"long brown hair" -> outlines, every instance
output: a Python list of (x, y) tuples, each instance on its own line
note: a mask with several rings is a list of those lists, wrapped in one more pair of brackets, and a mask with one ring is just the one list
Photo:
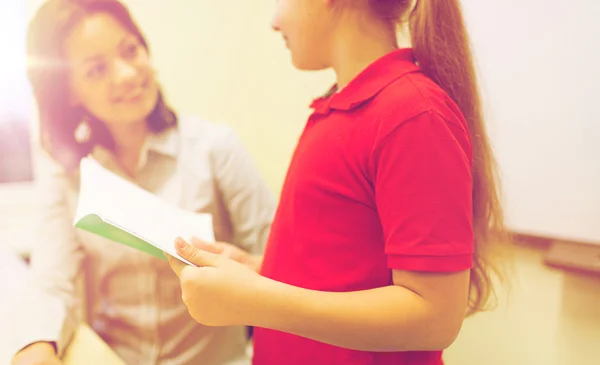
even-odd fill
[(418, 0), (411, 13), (407, 14), (414, 2), (409, 0), (369, 0), (372, 10), (384, 20), (392, 20), (397, 24), (408, 18), (412, 46), (416, 60), (425, 74), (440, 86), (452, 99), (462, 112), (468, 124), (472, 140), (473, 156), (473, 168), (472, 172), (473, 224), (475, 239), (474, 265), (471, 271), (469, 310), (470, 314), (486, 309), (494, 292), (492, 280), (494, 276), (502, 280), (503, 274), (499, 263), (493, 256), (499, 253), (495, 248), (500, 244), (508, 242), (509, 236), (504, 228), (502, 207), (499, 197), (496, 165), (486, 131), (478, 88), (477, 78), (468, 36), (459, 0)]
[[(119, 0), (47, 0), (39, 9), (29, 25), (27, 40), (28, 76), (37, 102), (40, 125), (40, 138), (43, 148), (47, 150), (54, 159), (70, 171), (77, 169), (81, 158), (90, 153), (94, 146), (101, 145), (110, 150), (114, 150), (114, 141), (105, 124), (96, 119), (81, 107), (72, 107), (69, 102), (69, 91), (68, 74), (70, 65), (67, 64), (63, 53), (64, 41), (75, 26), (85, 18), (95, 13), (106, 13), (111, 15), (127, 29), (137, 36), (144, 47), (149, 51), (148, 45), (142, 33), (127, 8)], [(147, 118), (148, 127), (151, 132), (157, 133), (177, 124), (177, 118), (173, 110), (168, 108), (160, 91), (156, 107)], [(91, 129), (91, 137), (86, 143), (79, 143), (75, 137), (75, 130), (85, 117)]]

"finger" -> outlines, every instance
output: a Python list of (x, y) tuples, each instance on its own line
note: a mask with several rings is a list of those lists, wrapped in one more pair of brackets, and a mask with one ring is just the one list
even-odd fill
[(180, 260), (174, 257), (167, 253), (164, 253), (168, 260), (170, 266), (175, 273), (180, 279), (181, 277), (181, 273), (186, 266), (190, 266)]
[(221, 256), (228, 258), (232, 258), (233, 257), (235, 253), (234, 248), (233, 246), (228, 246), (222, 245), (224, 246), (221, 253), (220, 252)]
[(192, 237), (191, 242), (191, 244), (200, 249), (206, 251), (217, 254), (221, 254), (223, 252), (223, 248), (224, 246), (217, 243), (209, 243), (199, 239), (195, 237)]
[(205, 266), (209, 266), (214, 267), (218, 264), (219, 255), (199, 249), (199, 248), (189, 244), (181, 238), (178, 238), (175, 243), (175, 247), (178, 254), (183, 258), (196, 265), (200, 267)]

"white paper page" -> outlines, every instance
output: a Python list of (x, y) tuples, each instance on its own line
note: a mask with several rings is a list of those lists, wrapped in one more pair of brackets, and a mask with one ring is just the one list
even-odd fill
[(189, 241), (193, 236), (208, 242), (215, 242), (211, 214), (202, 214), (186, 211), (166, 202), (106, 169), (90, 157), (83, 159), (81, 163), (81, 185), (79, 203), (75, 218), (75, 223), (87, 215), (94, 214), (100, 217), (106, 222), (121, 228), (127, 232), (140, 238), (158, 248), (185, 262), (189, 263), (176, 254), (174, 247), (174, 238), (181, 237)]

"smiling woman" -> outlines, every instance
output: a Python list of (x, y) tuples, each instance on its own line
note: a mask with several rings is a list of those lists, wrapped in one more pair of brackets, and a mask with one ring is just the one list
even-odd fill
[(9, 35), (0, 38), (0, 49), (2, 49), (2, 56), (0, 60), (0, 183), (28, 181), (32, 179), (32, 172), (30, 146), (29, 117), (31, 110), (31, 98), (25, 71), (26, 64), (25, 49), (25, 35), (26, 27), (25, 8), (22, 2), (5, 1), (0, 3), (0, 34)]
[[(240, 249), (259, 254), (268, 236), (275, 203), (244, 145), (231, 127), (177, 112), (168, 105), (152, 63), (147, 39), (125, 3), (119, 0), (45, 0), (33, 13), (27, 28), (27, 74), (37, 106), (40, 134), (36, 149), (36, 200), (32, 212), (37, 215), (29, 268), (31, 289), (43, 293), (44, 300), (35, 300), (19, 310), (46, 318), (33, 326), (14, 326), (19, 332), (12, 350), (13, 364), (56, 363), (69, 347), (78, 325), (84, 320), (128, 364), (168, 364), (239, 365), (251, 363), (246, 354), (247, 340), (245, 327), (211, 328), (195, 323), (181, 301), (180, 283), (165, 261), (73, 227), (82, 182), (79, 166), (82, 158), (88, 157), (160, 200), (190, 212), (211, 214), (215, 239), (222, 240), (231, 237)], [(122, 199), (114, 204), (122, 206), (136, 204), (130, 199)], [(85, 277), (85, 292), (78, 292), (78, 282)], [(55, 312), (46, 308), (53, 303), (64, 310)]]

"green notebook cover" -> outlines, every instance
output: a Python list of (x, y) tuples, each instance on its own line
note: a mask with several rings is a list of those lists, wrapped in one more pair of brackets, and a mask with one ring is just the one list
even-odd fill
[(100, 216), (93, 214), (84, 217), (75, 224), (76, 227), (89, 232), (108, 239), (131, 247), (161, 259), (166, 260), (166, 258), (162, 250), (159, 249), (142, 239), (128, 232), (124, 229), (104, 221)]

